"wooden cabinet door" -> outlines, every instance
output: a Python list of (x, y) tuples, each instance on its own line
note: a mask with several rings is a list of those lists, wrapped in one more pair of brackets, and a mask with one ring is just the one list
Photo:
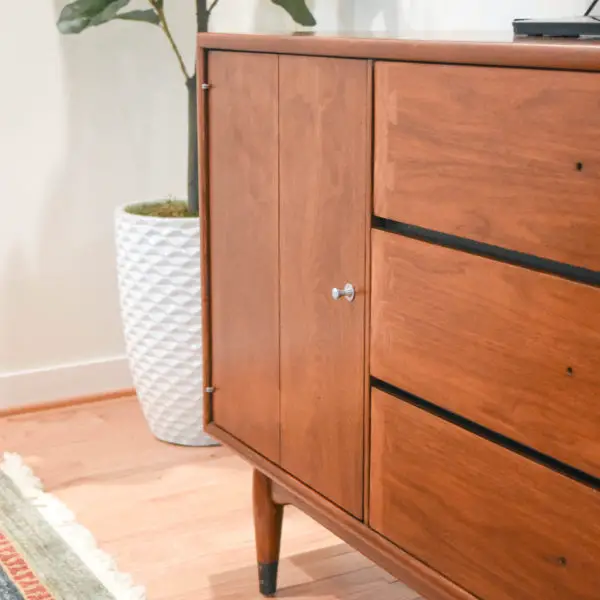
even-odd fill
[(272, 461), (279, 461), (279, 336), (278, 133), (278, 58), (274, 55), (228, 52), (210, 52), (208, 64), (211, 87), (209, 98), (209, 145), (211, 306), (213, 383), (215, 387), (213, 417), (216, 424)]
[[(281, 458), (283, 468), (360, 519), (363, 508), (363, 417), (365, 390), (365, 344), (366, 238), (369, 179), (367, 163), (369, 144), (369, 65), (366, 61), (312, 57), (280, 56), (280, 265), (281, 287)], [(354, 301), (332, 299), (332, 287), (342, 288), (350, 282), (357, 291)]]

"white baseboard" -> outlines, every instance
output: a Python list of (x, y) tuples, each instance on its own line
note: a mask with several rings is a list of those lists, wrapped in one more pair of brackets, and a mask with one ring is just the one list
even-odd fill
[(126, 357), (114, 357), (84, 363), (61, 365), (48, 368), (10, 373), (0, 374), (0, 409), (19, 407), (90, 395), (101, 394), (117, 390), (129, 388), (133, 386)]

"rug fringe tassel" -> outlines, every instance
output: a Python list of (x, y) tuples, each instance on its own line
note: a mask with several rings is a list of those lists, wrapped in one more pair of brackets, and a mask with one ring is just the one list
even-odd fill
[(40, 511), (44, 518), (68, 544), (95, 576), (117, 600), (146, 600), (145, 588), (135, 585), (130, 575), (120, 573), (113, 559), (99, 548), (92, 534), (75, 520), (75, 515), (58, 498), (44, 492), (42, 483), (34, 474), (19, 455), (11, 453), (4, 453), (4, 460), (0, 465), (0, 469), (12, 480), (25, 498)]

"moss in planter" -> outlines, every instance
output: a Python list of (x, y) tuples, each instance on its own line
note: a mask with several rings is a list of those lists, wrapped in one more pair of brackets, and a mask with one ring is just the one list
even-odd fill
[(178, 218), (197, 217), (188, 210), (187, 202), (178, 200), (165, 200), (164, 202), (152, 203), (148, 203), (130, 206), (125, 208), (125, 211), (130, 214), (145, 216), (172, 218)]

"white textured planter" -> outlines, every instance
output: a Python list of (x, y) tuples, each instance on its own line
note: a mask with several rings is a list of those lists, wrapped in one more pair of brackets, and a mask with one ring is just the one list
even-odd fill
[(199, 218), (164, 218), (133, 215), (125, 212), (125, 206), (116, 210), (116, 236), (117, 266), (121, 311), (127, 353), (136, 391), (146, 419), (153, 434), (161, 440), (172, 443), (193, 446), (215, 445), (215, 441), (203, 432), (201, 290), (200, 267), (200, 231)]

